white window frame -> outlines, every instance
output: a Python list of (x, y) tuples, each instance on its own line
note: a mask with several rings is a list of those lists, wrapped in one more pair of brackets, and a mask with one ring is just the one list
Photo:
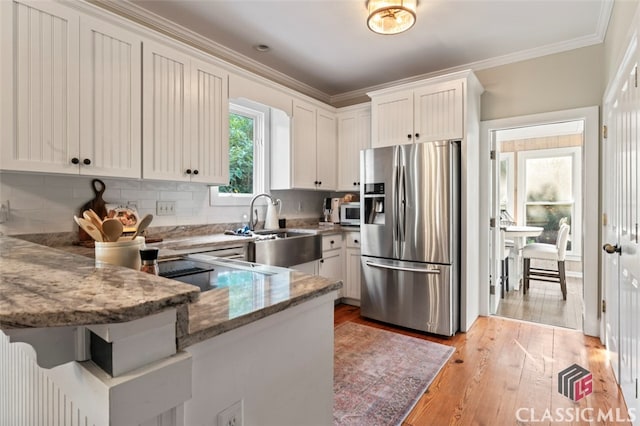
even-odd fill
[(572, 157), (572, 200), (565, 200), (557, 203), (560, 204), (572, 203), (571, 244), (571, 250), (567, 250), (567, 258), (572, 259), (579, 260), (581, 256), (582, 236), (582, 147), (576, 146), (570, 147), (525, 151), (518, 151), (518, 176), (517, 180), (518, 194), (518, 208), (521, 214), (518, 214), (518, 221), (519, 225), (525, 225), (526, 215), (526, 195), (527, 191), (526, 184), (526, 160), (531, 159), (535, 159), (559, 157)]
[(253, 194), (245, 194), (223, 193), (219, 192), (219, 186), (210, 186), (210, 206), (249, 206), (252, 199), (257, 194), (269, 192), (269, 173), (270, 121), (270, 108), (264, 105), (259, 104), (243, 99), (235, 99), (229, 103), (229, 113), (237, 114), (249, 117), (254, 120), (254, 159), (253, 182)]

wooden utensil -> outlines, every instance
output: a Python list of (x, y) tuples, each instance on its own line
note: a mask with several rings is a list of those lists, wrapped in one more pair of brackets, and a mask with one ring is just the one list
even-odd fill
[[(83, 217), (83, 212), (92, 209), (97, 215), (101, 219), (107, 216), (106, 204), (102, 197), (106, 187), (105, 183), (99, 179), (93, 179), (91, 183), (94, 194), (94, 198), (83, 205), (79, 211), (79, 216)], [(85, 241), (90, 239), (90, 236), (80, 227), (79, 237), (80, 241)]]
[(85, 233), (96, 241), (103, 242), (104, 240), (101, 231), (96, 228), (91, 222), (83, 218), (80, 218), (74, 215), (74, 220), (78, 225)]
[(123, 226), (119, 219), (115, 218), (108, 218), (103, 221), (102, 226), (102, 231), (106, 237), (106, 241), (115, 242), (119, 239), (123, 232)]
[(90, 209), (91, 210), (85, 210), (83, 213), (83, 218), (88, 221), (92, 223), (99, 231), (102, 234), (103, 240), (106, 240), (106, 237), (102, 229), (102, 220), (100, 220), (94, 211)]
[(138, 223), (136, 229), (132, 237), (132, 239), (134, 239), (139, 235), (148, 227), (151, 222), (153, 218), (153, 214), (146, 214)]

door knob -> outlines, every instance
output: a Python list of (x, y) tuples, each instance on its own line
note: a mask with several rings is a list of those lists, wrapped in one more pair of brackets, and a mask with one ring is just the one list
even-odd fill
[(621, 254), (621, 246), (617, 245), (612, 245), (607, 243), (603, 246), (603, 250), (608, 253), (611, 254), (616, 253)]

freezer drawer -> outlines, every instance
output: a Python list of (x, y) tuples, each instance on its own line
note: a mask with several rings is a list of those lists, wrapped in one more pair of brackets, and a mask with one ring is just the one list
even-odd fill
[(361, 314), (369, 318), (409, 328), (452, 337), (458, 329), (459, 322), (458, 293), (453, 277), (458, 274), (452, 274), (451, 266), (384, 259), (362, 256), (361, 261), (363, 275), (361, 293)]

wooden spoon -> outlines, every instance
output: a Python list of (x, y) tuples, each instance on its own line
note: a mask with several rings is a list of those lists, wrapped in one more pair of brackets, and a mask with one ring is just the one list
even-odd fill
[(92, 238), (96, 241), (103, 242), (104, 240), (101, 231), (97, 228), (89, 221), (83, 218), (80, 218), (74, 215), (74, 220), (78, 225), (80, 227)]
[(102, 234), (103, 240), (106, 240), (106, 237), (102, 229), (102, 222), (97, 215), (93, 210), (85, 210), (83, 213), (83, 217), (88, 221), (94, 225), (99, 231)]
[(147, 214), (139, 221), (135, 232), (132, 237), (132, 239), (134, 239), (140, 234), (148, 227), (151, 222), (153, 218), (153, 215), (149, 214)]
[(108, 218), (103, 221), (102, 226), (102, 230), (106, 237), (106, 241), (114, 242), (118, 241), (123, 232), (123, 224), (119, 219), (115, 218)]

